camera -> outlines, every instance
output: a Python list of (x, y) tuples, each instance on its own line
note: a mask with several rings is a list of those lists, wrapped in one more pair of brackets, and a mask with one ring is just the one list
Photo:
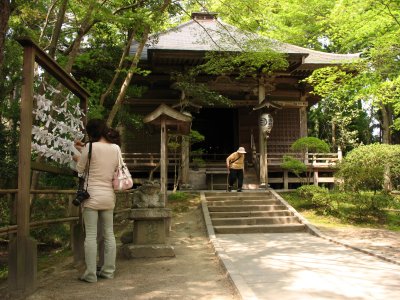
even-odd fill
[(90, 197), (89, 193), (84, 189), (79, 189), (76, 194), (75, 200), (74, 198), (72, 202), (75, 206), (78, 206), (84, 201)]

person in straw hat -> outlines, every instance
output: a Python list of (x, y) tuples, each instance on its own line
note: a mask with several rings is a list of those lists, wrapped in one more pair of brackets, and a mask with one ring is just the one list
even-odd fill
[(228, 169), (229, 173), (228, 182), (228, 192), (232, 191), (233, 186), (237, 178), (237, 185), (238, 189), (237, 190), (238, 192), (242, 192), (243, 181), (244, 173), (244, 162), (245, 154), (246, 152), (244, 147), (239, 147), (239, 149), (235, 152), (228, 156), (226, 160), (226, 165)]

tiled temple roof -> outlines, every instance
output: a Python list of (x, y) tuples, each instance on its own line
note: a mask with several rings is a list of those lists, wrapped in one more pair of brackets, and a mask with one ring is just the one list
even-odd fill
[[(303, 64), (299, 69), (306, 68), (313, 65), (322, 65), (339, 64), (351, 61), (359, 58), (359, 54), (335, 54), (312, 50), (302, 47), (270, 40), (252, 33), (247, 33), (231, 25), (227, 24), (216, 18), (212, 14), (212, 17), (204, 18), (195, 18), (187, 22), (166, 31), (152, 35), (149, 40), (142, 53), (141, 60), (148, 60), (148, 50), (203, 51), (243, 51), (243, 46), (248, 40), (264, 38), (266, 43), (270, 43), (271, 47), (280, 53), (303, 55), (304, 59)], [(137, 46), (137, 42), (133, 42), (129, 53), (134, 54)], [(208, 15), (203, 12), (203, 16)]]

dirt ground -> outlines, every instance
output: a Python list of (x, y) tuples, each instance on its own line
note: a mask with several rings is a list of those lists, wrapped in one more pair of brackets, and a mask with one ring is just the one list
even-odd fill
[[(174, 246), (176, 257), (172, 258), (144, 259), (135, 259), (129, 260), (119, 257), (117, 261), (117, 272), (114, 280), (101, 280), (93, 284), (84, 283), (77, 280), (81, 272), (69, 260), (49, 269), (40, 272), (37, 291), (26, 299), (30, 300), (61, 299), (128, 299), (179, 299), (183, 300), (194, 299), (220, 300), (231, 299), (240, 299), (214, 253), (207, 237), (200, 206), (197, 204), (190, 207), (188, 211), (178, 213), (174, 215), (172, 229), (169, 240), (170, 244)], [(370, 250), (400, 262), (400, 233), (377, 229), (339, 228), (330, 228), (318, 227), (321, 232), (338, 240), (365, 249)], [(0, 299), (4, 299), (5, 291), (0, 289)]]
[[(208, 240), (200, 206), (190, 206), (188, 211), (175, 214), (173, 218), (172, 230), (170, 234), (169, 243), (173, 246), (176, 257), (172, 258), (138, 259), (127, 260), (118, 256), (116, 276), (113, 280), (100, 279), (97, 283), (90, 284), (78, 281), (78, 277), (81, 273), (74, 266), (70, 260), (50, 269), (40, 272), (37, 292), (25, 299), (33, 300), (57, 299), (112, 299), (119, 300), (138, 299), (181, 299), (233, 300), (240, 299), (225, 272), (221, 267)], [(0, 299), (4, 299), (0, 291)]]

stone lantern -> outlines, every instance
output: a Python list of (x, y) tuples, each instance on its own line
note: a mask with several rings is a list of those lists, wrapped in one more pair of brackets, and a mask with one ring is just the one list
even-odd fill
[(168, 130), (172, 130), (179, 134), (189, 134), (192, 117), (185, 114), (183, 114), (162, 103), (158, 108), (144, 118), (144, 122), (160, 128), (161, 139), (160, 144), (160, 183), (152, 182), (146, 182), (133, 193), (133, 204), (128, 218), (134, 221), (134, 227), (133, 232), (129, 232), (124, 236), (122, 250), (123, 255), (127, 258), (174, 257), (174, 251), (172, 246), (166, 244), (166, 234), (168, 233), (172, 214), (171, 210), (166, 208), (167, 200), (167, 183), (168, 155), (167, 150)]

